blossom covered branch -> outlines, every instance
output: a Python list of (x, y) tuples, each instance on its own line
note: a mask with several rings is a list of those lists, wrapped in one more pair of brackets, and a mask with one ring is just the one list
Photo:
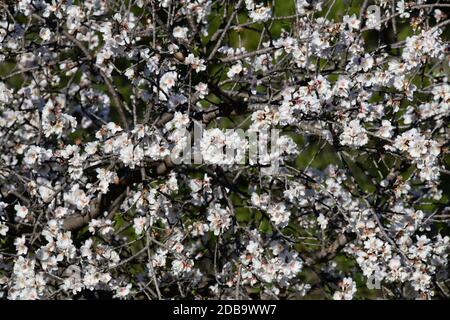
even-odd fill
[(354, 1), (344, 8), (340, 1), (186, 0), (100, 0), (68, 1), (19, 0), (0, 3), (0, 297), (10, 299), (68, 299), (108, 297), (134, 299), (295, 299), (306, 297), (333, 299), (374, 298), (449, 298), (450, 288), (448, 275), (449, 225), (449, 137), (450, 95), (449, 4), (438, 1)]

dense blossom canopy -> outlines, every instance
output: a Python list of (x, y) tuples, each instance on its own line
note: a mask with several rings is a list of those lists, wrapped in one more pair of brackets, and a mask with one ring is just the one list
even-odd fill
[[(444, 298), (450, 295), (448, 271), (449, 235), (449, 174), (450, 62), (448, 1), (415, 0), (338, 1), (334, 0), (73, 0), (18, 0), (0, 2), (0, 297), (10, 299), (71, 299), (109, 297), (131, 299), (295, 299), (306, 297), (333, 299), (372, 298)], [(204, 126), (197, 149), (203, 161), (175, 161), (191, 144), (196, 126)], [(269, 152), (250, 159), (251, 135), (259, 137), (257, 148), (266, 145)], [(239, 150), (232, 159), (222, 153), (227, 147)], [(277, 128), (278, 140), (268, 137)], [(277, 161), (276, 171), (266, 170)]]

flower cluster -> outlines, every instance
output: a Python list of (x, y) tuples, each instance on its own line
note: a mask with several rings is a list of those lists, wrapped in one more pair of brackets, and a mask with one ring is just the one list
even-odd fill
[(0, 297), (10, 299), (86, 299), (100, 292), (116, 299), (298, 299), (306, 296), (339, 299), (367, 298), (418, 299), (445, 298), (449, 293), (448, 258), (450, 244), (448, 203), (450, 86), (449, 81), (448, 5), (440, 1), (373, 1), (379, 10), (370, 12), (367, 1), (354, 1), (344, 9), (336, 1), (278, 0), (213, 1), (209, 0), (107, 1), (17, 0), (0, 6)]

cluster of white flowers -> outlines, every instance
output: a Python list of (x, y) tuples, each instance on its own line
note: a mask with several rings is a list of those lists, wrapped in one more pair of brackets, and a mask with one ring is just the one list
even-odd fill
[(280, 114), (280, 123), (285, 124), (294, 125), (298, 124), (297, 116), (304, 114), (307, 115), (311, 115), (316, 114), (322, 111), (322, 106), (332, 97), (332, 92), (329, 81), (321, 76), (320, 76), (315, 80), (311, 80), (308, 84), (308, 86), (303, 86), (296, 88), (292, 87), (288, 87), (283, 90), (283, 101), (279, 110)]
[[(303, 264), (297, 253), (293, 251), (289, 251), (285, 245), (277, 241), (272, 241), (267, 248), (263, 248), (257, 238), (256, 239), (246, 241), (246, 250), (240, 255), (240, 261), (245, 268), (241, 273), (243, 283), (256, 284), (258, 277), (268, 284), (273, 283), (279, 283), (281, 287), (286, 287), (294, 284), (292, 282), (295, 278), (302, 270)], [(273, 256), (271, 259), (264, 255), (266, 251), (270, 251)], [(229, 281), (228, 286), (234, 285), (235, 284)], [(255, 235), (254, 230), (251, 234)]]
[(283, 227), (287, 226), (287, 225), (289, 221), (290, 213), (286, 208), (285, 204), (281, 203), (267, 207), (267, 211), (269, 215), (271, 220), (274, 224), (278, 226)]
[(4, 105), (9, 103), (12, 99), (13, 97), (11, 89), (10, 89), (2, 82), (0, 82), (0, 105)]
[(241, 62), (239, 62), (230, 67), (229, 71), (227, 73), (228, 78), (234, 78), (234, 77), (243, 73), (246, 71), (244, 67), (243, 67)]
[[(160, 98), (164, 100), (166, 100), (170, 90), (176, 85), (177, 78), (178, 74), (174, 71), (170, 71), (165, 73), (161, 76), (160, 83), (160, 88), (163, 94)], [(155, 90), (157, 90), (156, 87)]]
[(204, 130), (202, 138), (200, 142), (200, 148), (202, 157), (205, 163), (212, 164), (218, 164), (227, 165), (237, 164), (245, 162), (245, 157), (248, 146), (248, 142), (246, 138), (240, 135), (238, 131), (230, 130), (224, 131), (217, 128), (208, 130)]
[(366, 131), (363, 127), (358, 120), (351, 120), (344, 128), (342, 133), (340, 136), (340, 141), (342, 145), (346, 145), (354, 147), (358, 147), (366, 145), (368, 142), (368, 137)]
[(175, 38), (184, 39), (186, 38), (188, 33), (189, 29), (185, 27), (176, 26), (173, 30), (173, 33), (172, 33)]
[(439, 29), (433, 29), (429, 31), (423, 31), (418, 35), (413, 36), (406, 39), (406, 43), (405, 48), (402, 53), (402, 57), (406, 63), (406, 69), (410, 70), (420, 65), (430, 58), (443, 58), (444, 46), (441, 41), (439, 37), (440, 33)]
[(252, 0), (245, 0), (246, 7), (249, 12), (249, 17), (255, 22), (261, 22), (269, 20), (271, 16), (271, 9), (263, 4), (264, 3), (256, 3)]
[(24, 162), (25, 164), (30, 166), (36, 164), (40, 164), (45, 161), (50, 160), (52, 156), (52, 150), (47, 150), (41, 147), (33, 145), (29, 147), (25, 153), (24, 158)]
[(82, 210), (88, 207), (90, 202), (90, 197), (86, 194), (84, 190), (80, 189), (79, 185), (78, 184), (74, 184), (71, 189), (69, 193), (65, 193), (64, 196), (64, 200), (68, 203), (74, 206), (79, 210)]
[(333, 295), (333, 299), (336, 300), (352, 300), (355, 293), (356, 293), (357, 289), (356, 290), (356, 285), (352, 278), (346, 277), (339, 284), (339, 288), (340, 290), (335, 292)]
[(107, 193), (109, 189), (109, 185), (112, 183), (117, 181), (118, 177), (116, 173), (103, 168), (97, 168), (96, 170), (97, 174), (97, 178), (99, 183), (98, 190), (100, 190), (102, 194), (103, 193)]
[(185, 63), (190, 65), (192, 69), (196, 71), (197, 73), (202, 71), (206, 70), (206, 65), (204, 64), (204, 60), (194, 56), (193, 54), (190, 54), (186, 57), (185, 62)]

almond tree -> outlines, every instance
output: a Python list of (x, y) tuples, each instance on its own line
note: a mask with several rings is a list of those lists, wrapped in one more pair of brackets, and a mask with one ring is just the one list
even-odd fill
[[(10, 299), (71, 299), (109, 297), (133, 299), (297, 299), (305, 296), (324, 299), (381, 298), (448, 298), (450, 290), (448, 277), (449, 221), (449, 174), (448, 163), (450, 102), (449, 67), (449, 4), (444, 1), (228, 0), (90, 0), (78, 1), (22, 0), (0, 2), (0, 297)], [(231, 159), (222, 151), (237, 150)], [(184, 161), (178, 157), (195, 148)], [(271, 140), (275, 128), (280, 136)], [(204, 127), (196, 138), (197, 127)]]

